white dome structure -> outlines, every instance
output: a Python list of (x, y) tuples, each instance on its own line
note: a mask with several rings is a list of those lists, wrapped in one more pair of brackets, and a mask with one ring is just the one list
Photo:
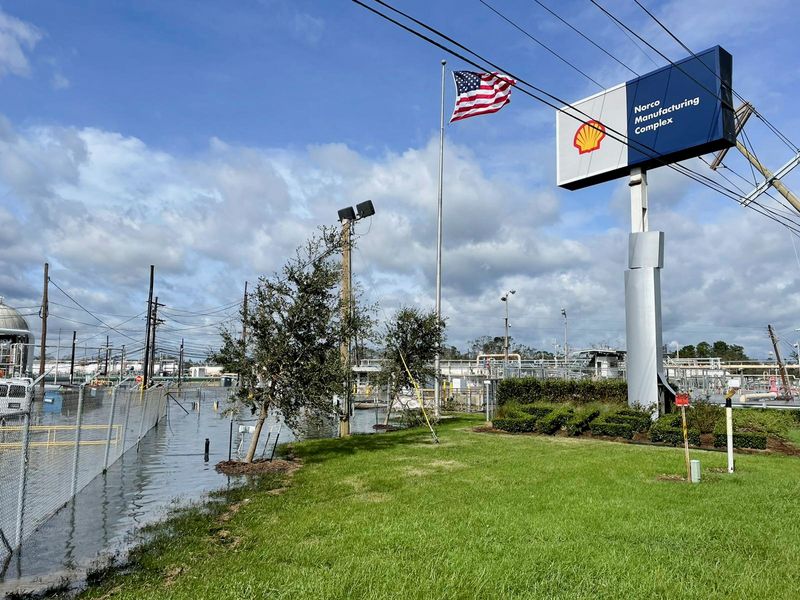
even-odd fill
[(4, 300), (0, 296), (0, 369), (2, 376), (25, 375), (29, 370), (35, 340), (26, 320), (18, 310), (4, 304)]

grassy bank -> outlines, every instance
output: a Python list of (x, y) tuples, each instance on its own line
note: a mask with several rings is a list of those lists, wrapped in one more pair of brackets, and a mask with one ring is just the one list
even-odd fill
[(306, 463), (283, 493), (268, 490), (282, 484), (273, 478), (259, 488), (236, 492), (236, 509), (203, 516), (198, 510), (174, 522), (173, 535), (159, 539), (139, 554), (130, 574), (110, 576), (82, 598), (179, 599), (332, 598), (792, 598), (800, 587), (800, 458), (752, 455), (738, 456), (737, 474), (716, 473), (726, 465), (724, 453), (692, 452), (702, 461), (704, 481), (696, 487), (659, 477), (684, 472), (681, 449), (638, 446), (583, 439), (474, 433), (471, 428), (479, 419), (453, 421), (440, 429), (442, 444), (433, 446), (424, 430), (296, 444), (295, 453)]

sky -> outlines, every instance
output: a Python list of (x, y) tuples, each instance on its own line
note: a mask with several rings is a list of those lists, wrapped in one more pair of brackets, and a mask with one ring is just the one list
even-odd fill
[[(48, 347), (78, 331), (78, 344), (142, 347), (149, 264), (155, 264), (164, 348), (175, 348), (182, 336), (195, 359), (217, 343), (219, 327), (231, 323), (246, 282), (275, 271), (319, 225), (336, 225), (338, 209), (372, 199), (377, 215), (355, 224), (354, 277), (382, 322), (401, 306), (434, 307), (441, 60), (447, 58), (446, 112), (456, 97), (449, 71), (473, 68), (346, 0), (269, 0), (140, 2), (4, 0), (0, 10), (0, 296), (25, 314), (38, 339), (43, 262), (50, 263), (51, 297)], [(624, 284), (629, 226), (628, 183), (624, 179), (570, 192), (555, 186), (555, 110), (515, 91), (504, 110), (445, 127), (443, 305), (448, 343), (463, 349), (479, 335), (503, 335), (504, 291), (515, 289), (508, 308), (512, 337), (519, 342), (551, 351), (564, 340), (562, 308), (567, 311), (571, 349), (625, 345)], [(800, 335), (800, 240), (782, 225), (665, 167), (649, 172), (650, 228), (666, 232), (662, 286), (663, 338), (670, 347), (720, 339), (742, 345), (750, 356), (766, 358), (771, 347), (765, 328), (773, 324), (785, 355)], [(396, 7), (437, 28), (510, 72), (570, 102), (669, 63), (626, 33), (589, 1), (541, 1), (614, 56), (610, 58), (532, 1), (486, 0), (488, 4), (591, 77), (595, 83), (541, 47), (478, 0), (397, 0)], [(796, 90), (800, 88), (796, 31), (800, 8), (790, 1), (642, 1), (693, 52), (720, 45), (734, 55), (734, 89), (794, 143), (800, 143)], [(688, 54), (631, 0), (600, 3), (673, 61)], [(777, 170), (795, 152), (755, 117), (746, 127), (749, 142), (766, 165)], [(747, 192), (755, 185), (749, 164), (731, 151), (723, 173)], [(732, 188), (695, 158), (684, 163)], [(800, 192), (800, 169), (783, 180)], [(764, 196), (764, 205), (792, 214)]]

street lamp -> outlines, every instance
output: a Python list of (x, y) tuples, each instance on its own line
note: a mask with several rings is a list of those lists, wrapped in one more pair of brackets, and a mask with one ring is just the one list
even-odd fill
[(564, 358), (565, 374), (565, 378), (569, 378), (568, 365), (567, 367), (568, 353), (568, 343), (567, 339), (568, 331), (568, 322), (566, 310), (563, 308), (561, 308), (561, 314), (564, 318)]
[[(356, 211), (351, 207), (342, 208), (337, 213), (342, 226), (342, 288), (341, 295), (343, 320), (348, 321), (352, 316), (352, 280), (351, 257), (351, 224), (356, 221), (374, 215), (375, 211), (372, 202), (368, 200), (356, 205)], [(340, 437), (350, 436), (350, 418), (352, 411), (350, 380), (351, 375), (350, 356), (350, 340), (348, 335), (342, 342), (340, 348), (341, 359), (346, 369), (346, 387), (344, 411), (340, 421)]]
[(504, 358), (504, 378), (507, 370), (509, 351), (509, 321), (508, 308), (510, 300), (510, 296), (516, 293), (516, 290), (508, 290), (500, 299), (505, 305), (505, 335)]

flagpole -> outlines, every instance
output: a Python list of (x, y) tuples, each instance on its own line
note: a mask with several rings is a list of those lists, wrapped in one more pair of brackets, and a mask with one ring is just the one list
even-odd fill
[[(439, 167), (438, 194), (437, 229), (437, 258), (436, 281), (436, 302), (435, 309), (437, 320), (441, 320), (442, 245), (442, 219), (443, 205), (442, 201), (443, 183), (444, 137), (444, 113), (446, 60), (442, 59), (441, 64), (441, 97), (440, 120)], [(440, 374), (440, 355), (438, 347), (435, 357), (434, 415), (438, 418), (440, 414), (440, 405), (441, 401), (440, 394), (441, 383)]]

